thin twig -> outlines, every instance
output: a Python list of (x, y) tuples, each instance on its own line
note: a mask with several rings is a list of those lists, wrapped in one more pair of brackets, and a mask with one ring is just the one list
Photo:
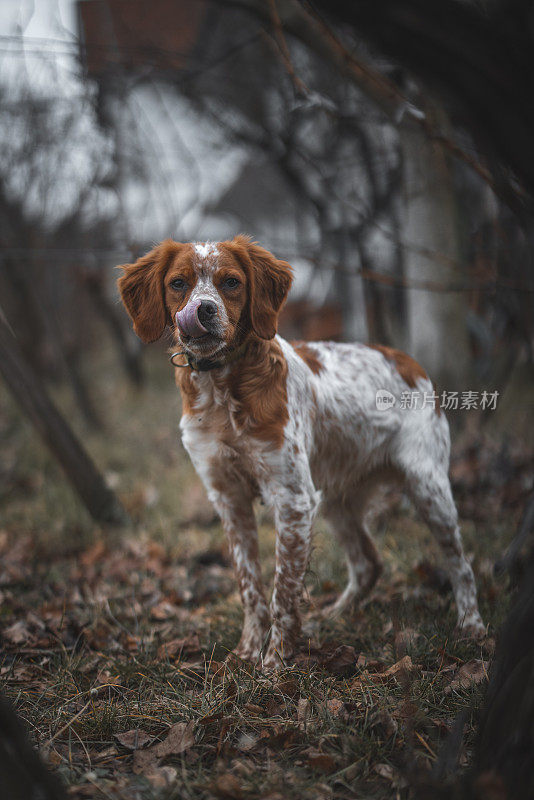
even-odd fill
[(309, 94), (309, 89), (296, 72), (292, 62), (288, 46), (284, 35), (284, 31), (276, 5), (276, 0), (269, 0), (269, 4), (276, 41), (280, 51), (284, 65), (294, 84), (298, 92), (305, 95)]

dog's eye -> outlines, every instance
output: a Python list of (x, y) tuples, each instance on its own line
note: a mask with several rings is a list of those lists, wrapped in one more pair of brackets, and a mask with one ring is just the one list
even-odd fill
[(186, 284), (184, 280), (180, 278), (177, 278), (172, 281), (171, 280), (170, 286), (174, 289), (179, 290), (183, 290), (186, 286)]
[(224, 287), (232, 289), (232, 288), (236, 288), (239, 284), (239, 280), (233, 277), (228, 277), (224, 282)]

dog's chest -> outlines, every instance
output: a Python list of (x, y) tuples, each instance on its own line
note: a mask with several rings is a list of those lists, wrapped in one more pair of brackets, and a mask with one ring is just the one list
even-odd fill
[(194, 413), (183, 416), (180, 425), (183, 443), (197, 471), (207, 486), (214, 482), (221, 483), (228, 479), (244, 481), (251, 486), (257, 486), (263, 482), (267, 468), (266, 462), (269, 449), (266, 444), (257, 440), (250, 435), (249, 426), (243, 422), (238, 408), (229, 396), (219, 398), (210, 394), (203, 405), (198, 407)]

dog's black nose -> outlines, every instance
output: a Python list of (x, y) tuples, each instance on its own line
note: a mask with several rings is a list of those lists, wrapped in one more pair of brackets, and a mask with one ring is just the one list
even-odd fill
[(212, 320), (216, 316), (217, 312), (217, 305), (212, 301), (203, 299), (197, 310), (197, 314), (199, 321), (203, 324)]

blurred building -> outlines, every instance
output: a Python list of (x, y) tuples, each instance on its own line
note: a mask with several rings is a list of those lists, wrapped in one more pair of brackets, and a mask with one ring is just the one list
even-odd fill
[[(116, 189), (123, 202), (123, 238), (137, 243), (140, 251), (164, 236), (187, 239), (223, 239), (245, 231), (296, 265), (296, 280), (292, 297), (307, 308), (338, 305), (344, 337), (365, 339), (367, 335), (364, 284), (356, 272), (360, 257), (343, 230), (347, 216), (339, 211), (340, 200), (328, 196), (331, 181), (312, 174), (301, 157), (306, 146), (321, 159), (333, 145), (327, 122), (310, 127), (309, 110), (300, 107), (293, 86), (273, 41), (269, 41), (258, 19), (215, 2), (157, 0), (150, 4), (120, 0), (81, 0), (77, 3), (81, 55), (87, 77), (98, 86), (98, 117), (102, 126), (116, 137)], [(360, 170), (353, 158), (349, 166), (351, 175)], [(340, 260), (353, 262), (336, 273)], [(325, 89), (335, 79), (322, 77)]]

